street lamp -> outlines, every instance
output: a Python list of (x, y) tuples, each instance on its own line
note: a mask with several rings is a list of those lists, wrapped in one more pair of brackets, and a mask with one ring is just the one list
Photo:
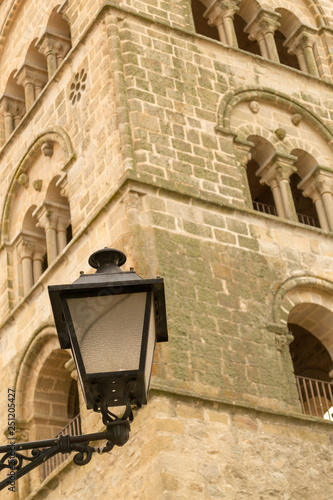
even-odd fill
[[(89, 259), (89, 264), (97, 271), (93, 274), (82, 274), (73, 284), (49, 286), (49, 294), (61, 349), (71, 349), (87, 408), (101, 413), (106, 432), (80, 436), (64, 436), (51, 440), (17, 444), (0, 447), (0, 451), (6, 455), (0, 460), (0, 470), (11, 467), (6, 460), (15, 465), (15, 479), (25, 474), (59, 452), (65, 453), (77, 451), (73, 461), (78, 465), (83, 465), (89, 462), (94, 451), (102, 452), (109, 451), (115, 445), (121, 446), (126, 443), (129, 437), (130, 424), (133, 419), (133, 409), (147, 403), (155, 346), (155, 342), (168, 341), (163, 278), (158, 277), (154, 279), (142, 279), (132, 269), (125, 273), (119, 268), (126, 262), (126, 256), (119, 250), (105, 248), (92, 254)], [(106, 439), (108, 444), (102, 449), (89, 446), (89, 441)], [(119, 417), (109, 411), (109, 407), (126, 406), (123, 415)], [(31, 458), (21, 455), (18, 450), (33, 449)], [(8, 485), (8, 479), (0, 483), (0, 489)], [(29, 464), (23, 466), (23, 460), (29, 460)]]

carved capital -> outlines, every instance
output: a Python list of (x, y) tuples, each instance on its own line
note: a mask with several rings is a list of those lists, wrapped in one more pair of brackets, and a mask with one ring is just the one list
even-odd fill
[(70, 215), (68, 206), (59, 203), (46, 201), (42, 203), (39, 207), (37, 207), (33, 213), (33, 216), (37, 217), (38, 221), (37, 226), (46, 229), (62, 229), (67, 227), (70, 223)]
[(276, 152), (270, 160), (265, 164), (257, 170), (256, 175), (261, 178), (260, 182), (263, 184), (267, 184), (271, 186), (273, 181), (278, 182), (284, 180), (288, 180), (292, 174), (296, 172), (297, 170), (294, 164), (297, 159), (297, 157), (278, 152)]
[(325, 193), (331, 193), (332, 195), (333, 189), (333, 170), (329, 169), (330, 168), (320, 166), (318, 165), (313, 171), (313, 176), (315, 185), (321, 196)]
[(273, 11), (263, 10), (265, 9), (260, 9), (257, 13), (255, 17), (246, 25), (244, 31), (249, 34), (249, 38), (252, 40), (256, 40), (263, 37), (266, 34), (270, 32), (273, 33), (279, 28), (280, 24), (279, 22), (280, 14)]
[(248, 161), (251, 159), (251, 150), (254, 146), (254, 143), (237, 139), (235, 139), (234, 142), (234, 149), (237, 162), (238, 166), (240, 166), (246, 169)]
[(70, 40), (66, 37), (46, 31), (45, 31), (36, 44), (38, 51), (46, 57), (50, 54), (60, 57), (64, 58), (68, 51), (70, 50), (71, 44)]
[(124, 196), (123, 200), (125, 207), (126, 210), (134, 209), (136, 210), (140, 210), (140, 205), (141, 205), (139, 192), (138, 193), (134, 191), (130, 191)]
[(38, 87), (42, 87), (46, 84), (48, 80), (48, 76), (47, 71), (33, 66), (28, 64), (24, 64), (17, 72), (15, 76), (16, 76), (18, 84), (24, 86), (28, 84), (32, 84)]
[(0, 99), (0, 105), (5, 117), (6, 116), (18, 117), (22, 118), (24, 116), (25, 112), (25, 104), (24, 99), (15, 98), (5, 94), (3, 94)]
[(212, 2), (204, 13), (204, 17), (208, 19), (208, 23), (211, 25), (219, 24), (224, 18), (228, 17), (233, 18), (234, 14), (239, 10), (239, 6), (240, 0), (216, 0)]
[(285, 40), (284, 44), (288, 49), (289, 54), (296, 54), (301, 52), (307, 47), (311, 47), (315, 44), (316, 31), (309, 27), (301, 25), (294, 33)]
[(280, 352), (282, 352), (285, 348), (289, 346), (292, 341), (294, 340), (294, 336), (293, 336), (291, 331), (289, 330), (287, 326), (283, 326), (279, 324), (271, 324), (267, 326), (268, 330), (275, 334), (275, 339), (276, 349)]

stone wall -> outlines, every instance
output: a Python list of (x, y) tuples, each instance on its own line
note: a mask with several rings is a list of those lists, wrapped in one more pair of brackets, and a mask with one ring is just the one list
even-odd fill
[[(1, 231), (0, 322), (0, 425), (5, 434), (7, 426), (7, 389), (17, 390), (17, 421), (23, 441), (56, 432), (66, 411), (60, 392), (67, 393), (70, 381), (68, 372), (59, 386), (50, 381), (68, 358), (57, 353), (56, 335), (46, 286), (74, 281), (81, 271), (92, 272), (86, 261), (92, 252), (105, 246), (119, 248), (127, 254), (126, 270), (133, 266), (143, 278), (162, 275), (165, 280), (170, 343), (157, 346), (153, 372), (151, 401), (136, 415), (129, 444), (109, 455), (97, 456), (83, 469), (67, 462), (44, 481), (37, 471), (21, 481), (17, 499), (67, 498), (73, 500), (87, 493), (94, 497), (181, 499), (237, 498), (307, 500), (333, 496), (331, 422), (302, 415), (289, 347), (288, 321), (292, 319), (315, 333), (333, 357), (333, 301), (332, 212), (330, 208), (333, 127), (330, 40), (332, 10), (329, 2), (271, 2), (268, 8), (290, 8), (318, 34), (317, 52), (318, 77), (194, 33), (190, 1), (161, 0), (108, 2), (67, 0), (59, 7), (71, 30), (71, 48), (30, 107), (5, 137), (6, 107), (1, 107), (0, 192)], [(19, 68), (32, 42), (42, 34), (57, 3), (0, 2), (0, 97)], [(253, 209), (246, 169), (251, 156), (264, 168), (271, 152), (275, 153), (261, 184), (270, 183), (272, 171), (282, 173), (278, 178), (284, 216), (267, 215)], [(326, 226), (318, 228), (299, 223), (295, 211), (286, 212), (293, 202), (286, 184), (294, 167), (309, 184), (305, 195), (315, 197)], [(58, 237), (50, 260), (49, 222), (56, 211), (55, 191), (62, 203), (68, 202), (73, 237), (60, 249)], [(20, 237), (34, 244), (42, 239), (49, 266), (27, 282), (27, 260), (34, 258), (22, 252)], [(85, 409), (81, 396), (82, 425), (84, 433), (101, 430), (101, 421)], [(309, 155), (303, 168), (301, 150)], [(315, 161), (316, 173), (306, 169)], [(47, 206), (46, 219), (39, 215)], [(15, 498), (7, 491), (3, 498)]]

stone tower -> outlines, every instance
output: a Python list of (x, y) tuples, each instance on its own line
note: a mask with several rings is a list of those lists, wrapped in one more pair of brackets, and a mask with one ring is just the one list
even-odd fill
[(86, 495), (95, 499), (190, 500), (308, 500), (333, 498), (332, 441), (333, 367), (333, 4), (326, 0), (63, 0), (0, 0), (0, 202), (1, 224), (0, 257), (0, 372), (2, 444), (8, 443), (8, 388), (15, 391), (16, 437), (21, 441), (51, 438), (63, 429), (72, 433), (101, 431), (100, 417), (85, 409), (70, 353), (59, 347), (46, 286), (74, 282), (80, 271), (91, 272), (87, 262), (89, 254), (108, 245), (127, 253), (128, 263), (141, 277), (165, 277), (170, 343), (157, 347), (149, 404), (139, 411), (132, 426), (130, 442), (110, 455), (96, 456), (84, 467), (75, 466), (70, 457), (46, 465), (17, 481), (17, 492), (3, 490), (2, 499), (78, 499)]

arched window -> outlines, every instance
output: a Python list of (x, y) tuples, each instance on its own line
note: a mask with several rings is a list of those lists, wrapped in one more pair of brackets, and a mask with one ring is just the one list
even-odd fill
[(270, 188), (267, 184), (261, 184), (258, 177), (256, 173), (260, 168), (257, 162), (252, 158), (247, 165), (247, 173), (249, 186), (254, 210), (258, 211), (272, 215), (277, 215), (273, 197), (272, 192)]
[(43, 34), (36, 43), (37, 50), (46, 58), (47, 66), (48, 78), (51, 78), (64, 59), (71, 47), (71, 42), (70, 29), (68, 24), (58, 12), (59, 5), (53, 9), (53, 10), (49, 18), (45, 32)]
[(33, 40), (30, 45), (26, 55), (24, 63), (20, 69), (17, 72), (15, 76), (19, 85), (24, 87), (26, 110), (30, 109), (34, 102), (40, 94), (48, 79), (46, 58), (37, 51), (36, 44), (37, 40)]
[(286, 41), (286, 37), (284, 35), (280, 30), (275, 30), (275, 41), (277, 50), (279, 57), (280, 63), (293, 68), (297, 69), (301, 69), (299, 63), (298, 59), (295, 53), (290, 53), (286, 45), (285, 46)]
[(195, 29), (197, 33), (218, 41), (220, 41), (219, 34), (217, 28), (213, 25), (208, 23), (208, 19), (204, 18), (204, 14), (206, 10), (206, 8), (200, 0), (192, 0), (192, 8), (193, 20), (195, 25)]
[(317, 35), (314, 29), (302, 24), (295, 14), (286, 9), (280, 8), (275, 11), (280, 15), (279, 23), (280, 27), (275, 33), (275, 40), (280, 62), (294, 68), (298, 69), (318, 77), (318, 70), (314, 52), (314, 47)]
[(23, 297), (29, 292), (32, 287), (38, 280), (47, 267), (46, 242), (45, 232), (43, 228), (38, 227), (38, 219), (35, 217), (34, 212), (37, 206), (33, 205), (28, 210), (24, 218), (22, 228), (17, 239), (17, 246), (19, 262), (19, 283), (20, 289), (19, 296)]
[(250, 136), (246, 139), (254, 144), (250, 151), (251, 158), (247, 164), (247, 178), (253, 206), (254, 210), (273, 215), (277, 215), (273, 192), (275, 187), (272, 183), (270, 177), (265, 175), (264, 169), (274, 155), (275, 154), (275, 150), (272, 144), (265, 139), (259, 136)]
[[(287, 325), (295, 340), (289, 346), (292, 359), (303, 412), (306, 414), (325, 418), (333, 421), (333, 384), (330, 375), (332, 371), (332, 359), (324, 345), (311, 333), (306, 329), (297, 324), (290, 324)], [(321, 312), (325, 313), (323, 307)]]
[[(60, 434), (77, 435), (81, 433), (80, 410), (78, 389), (73, 361), (67, 351), (59, 349), (57, 336), (49, 326), (37, 334), (31, 343), (21, 362), (16, 385), (17, 401), (17, 416), (20, 422), (19, 426), (20, 440), (31, 441), (43, 439), (50, 439)], [(18, 484), (20, 497), (25, 498), (31, 491), (36, 489), (47, 476), (69, 457), (61, 454), (49, 460), (40, 468), (36, 469), (23, 478)]]
[(253, 38), (249, 37), (249, 33), (246, 33), (245, 29), (247, 25), (246, 21), (239, 15), (235, 13), (234, 18), (234, 26), (237, 40), (239, 48), (250, 53), (257, 55), (262, 55), (257, 40)]
[(311, 199), (304, 197), (303, 193), (298, 186), (301, 182), (300, 176), (296, 172), (290, 176), (290, 185), (293, 199), (297, 216), (299, 222), (304, 224), (316, 227), (320, 227), (320, 225), (315, 206)]
[(20, 85), (18, 85), (14, 77), (16, 71), (13, 71), (8, 79), (4, 93), (0, 100), (2, 114), (1, 133), (0, 145), (3, 145), (5, 141), (7, 141), (12, 133), (20, 122), (26, 111), (25, 104), (25, 99), (24, 88)]

